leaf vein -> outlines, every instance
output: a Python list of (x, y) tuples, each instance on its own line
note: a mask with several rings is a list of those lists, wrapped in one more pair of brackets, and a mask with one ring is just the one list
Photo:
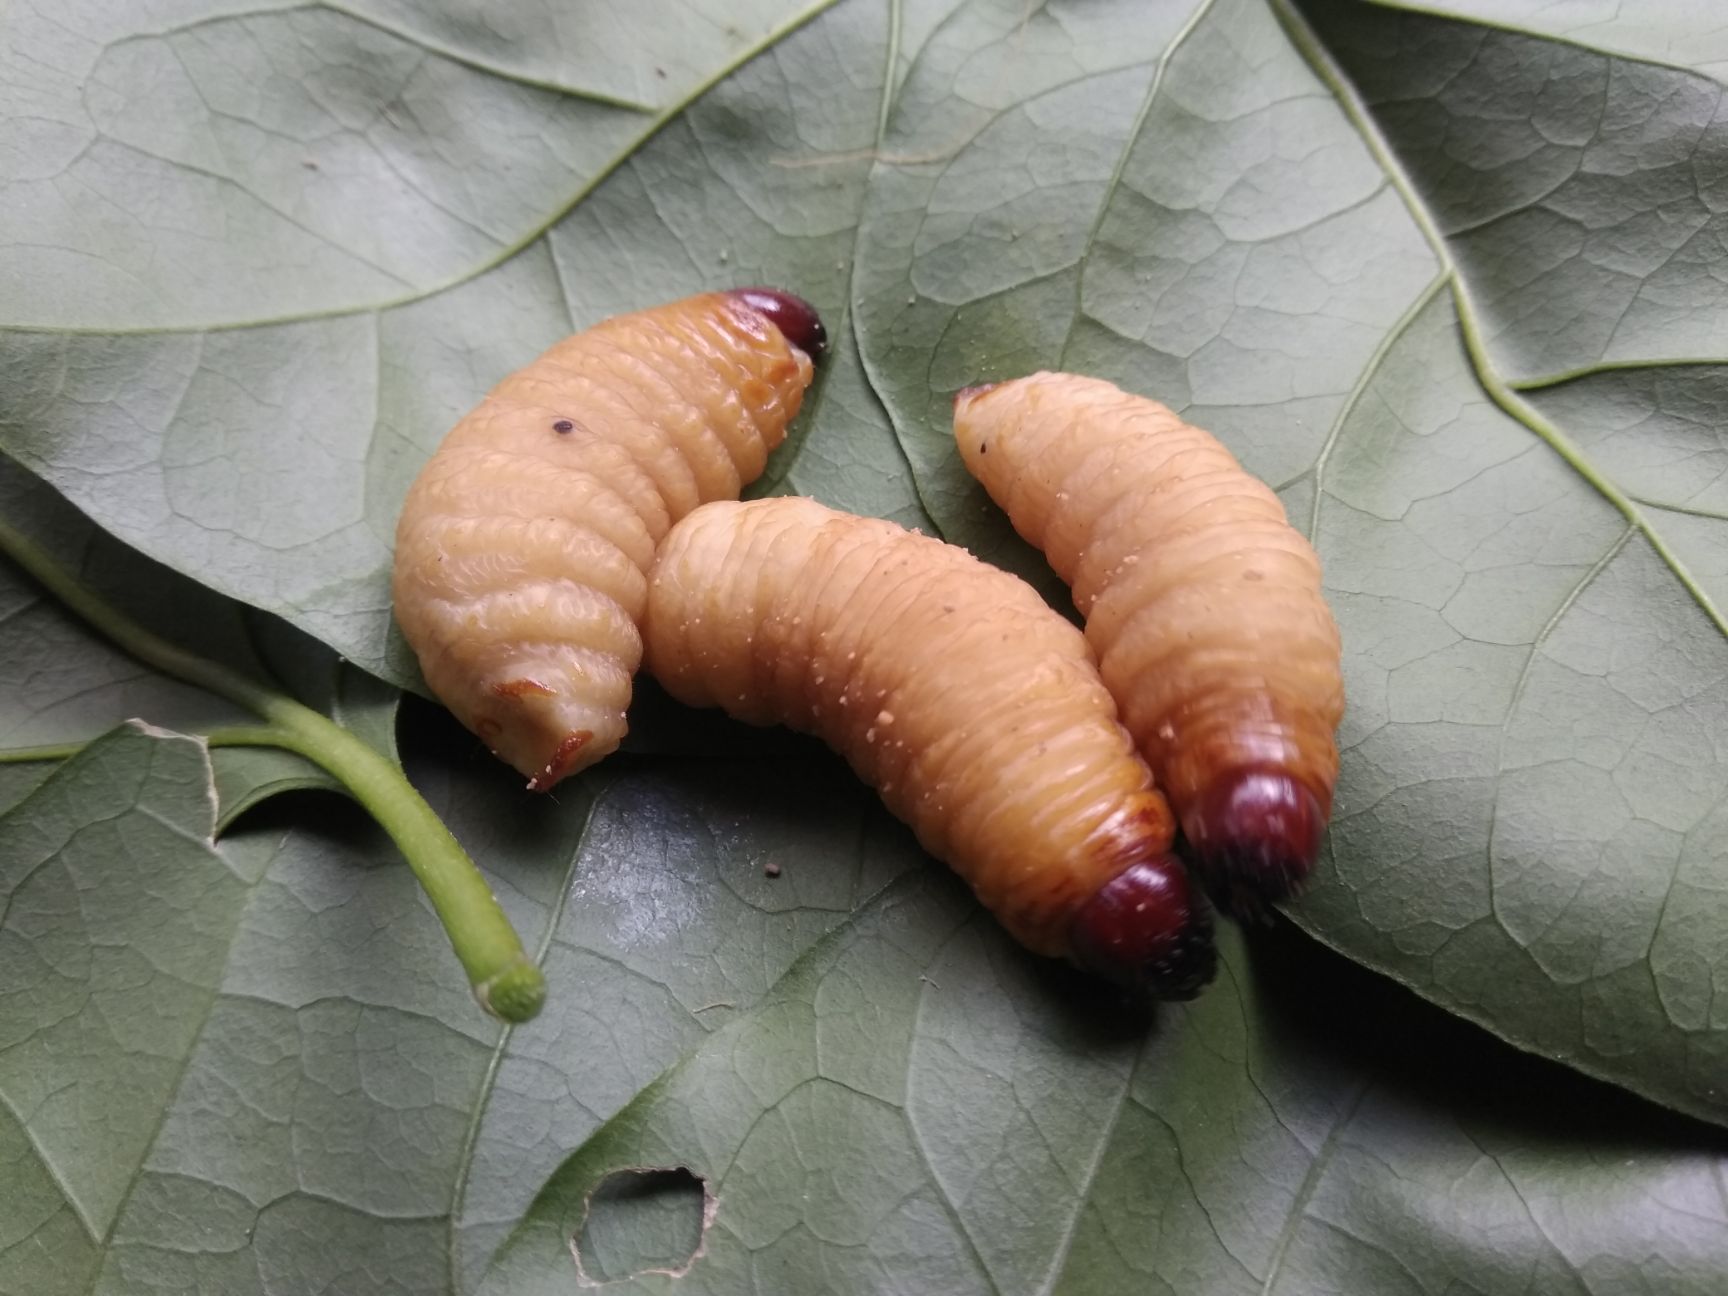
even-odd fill
[(1065, 368), (1068, 351), (1072, 343), (1077, 325), (1084, 313), (1083, 300), (1086, 268), (1128, 164), (1155, 104), (1171, 59), (1213, 8), (1215, 0), (1202, 0), (1173, 35), (1155, 63), (1146, 91), (1127, 132), (1102, 195), (1078, 259), (1073, 314), (1057, 356), (1057, 369)]
[(1364, 1081), (1334, 1122), (1310, 1164), (1291, 1206), (1285, 1227), (1273, 1252), (1261, 1290), (1261, 1296), (1271, 1296), (1301, 1223), (1307, 1216), (1308, 1207), (1334, 1156), (1343, 1133), (1351, 1123), (1373, 1087), (1371, 1082)]
[(1361, 98), (1290, 0), (1270, 0), (1296, 47), (1333, 92), (1343, 110), (1404, 201), (1407, 210), (1441, 262), (1449, 278), (1464, 345), (1479, 384), (1499, 408), (1542, 440), (1639, 530), (1721, 635), (1728, 638), (1728, 619), (1642, 509), (1587, 457), (1580, 446), (1561, 428), (1535, 408), (1504, 380), (1490, 360), (1474, 301), (1445, 238), (1422, 203), (1414, 185)]

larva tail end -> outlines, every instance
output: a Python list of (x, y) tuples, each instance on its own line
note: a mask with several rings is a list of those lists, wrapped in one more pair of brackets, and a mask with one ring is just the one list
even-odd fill
[(768, 287), (748, 287), (732, 290), (728, 295), (771, 321), (792, 345), (803, 351), (813, 359), (819, 357), (827, 349), (828, 341), (826, 331), (817, 311), (809, 302), (798, 296)]
[(1193, 999), (1213, 978), (1217, 967), (1211, 919), (1203, 897), (1191, 889), (1184, 868), (1174, 855), (1165, 853), (1132, 864), (1109, 882), (1080, 909), (1070, 929), (1069, 942), (1074, 961), (1085, 970), (1140, 993), (1167, 1000)]
[(1314, 868), (1325, 826), (1325, 814), (1318, 799), (1302, 782), (1278, 769), (1252, 767), (1230, 771), (1215, 781), (1183, 816), (1183, 827), (1193, 859), (1218, 901), (1233, 913), (1246, 918), (1263, 916), (1267, 907), (1296, 893)]
[(564, 778), (591, 763), (603, 753), (595, 752), (583, 753), (595, 736), (590, 730), (578, 730), (567, 734), (553, 752), (546, 765), (531, 776), (527, 786), (530, 792), (545, 793)]

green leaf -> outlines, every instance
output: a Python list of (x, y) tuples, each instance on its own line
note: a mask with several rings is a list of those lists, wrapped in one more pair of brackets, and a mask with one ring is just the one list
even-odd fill
[(493, 6), (454, 2), (432, 9), (391, 0), (309, 6), (278, 3), (247, 10), (194, 0), (157, 12), (82, 3), (69, 13), (23, 4), (8, 21), (10, 39), (0, 55), (0, 119), (6, 120), (14, 230), (0, 272), (8, 323), (80, 329), (196, 328), (357, 310), (423, 296), (497, 264), (529, 242), (693, 94), (810, 12), (786, 0), (708, 0), (681, 8), (676, 24), (650, 6), (586, 12), (521, 0)]
[(1392, 7), (1469, 19), (1491, 26), (1543, 36), (1641, 60), (1695, 70), (1720, 80), (1728, 80), (1728, 33), (1712, 0), (1643, 0), (1630, 6), (1611, 0), (1435, 0), (1373, 0)]
[[(1059, 589), (955, 464), (946, 401), (963, 384), (1062, 362), (1161, 396), (1223, 434), (1318, 539), (1348, 643), (1351, 705), (1333, 853), (1296, 920), (1382, 979), (1289, 930), (1222, 937), (1226, 971), (1209, 996), (1148, 1022), (1009, 942), (828, 754), (676, 709), (647, 689), (629, 753), (539, 799), (432, 707), (404, 710), (402, 755), (547, 969), (548, 1012), (506, 1032), (478, 1011), (428, 904), (390, 843), (344, 801), (286, 798), (246, 816), (212, 849), (212, 766), (225, 821), (301, 769), (130, 727), (55, 768), (0, 764), (0, 874), (27, 902), (1, 915), (0, 1291), (574, 1292), (573, 1244), (623, 1291), (1713, 1292), (1727, 1263), (1723, 1135), (1500, 1044), (1460, 1019), (1721, 1122), (1725, 703), (1721, 321), (1711, 15), (1668, 2), (1624, 21), (1590, 3), (1496, 6), (1498, 29), (1389, 7), (1254, 0), (897, 0), (795, 5), (279, 4), (239, 14), (190, 4), (15, 6), (0, 23), (0, 445), (65, 498), (0, 472), (0, 515), (31, 491), (83, 527), (44, 533), (61, 559), (172, 640), (277, 678), (388, 753), (394, 692), (337, 667), (343, 657), (405, 688), (417, 677), (389, 630), (386, 563), (400, 493), (441, 433), (498, 377), (577, 324), (709, 286), (770, 281), (812, 297), (836, 341), (789, 445), (759, 485), (942, 531)], [(201, 728), (200, 700), (94, 645), (21, 583), (0, 587), (0, 742), (82, 741), (136, 709), (157, 724)], [(716, 1216), (704, 1232), (691, 1197), (586, 1196), (615, 1170), (683, 1165), (707, 1176)], [(207, 597), (91, 532), (64, 499), (117, 539), (226, 598)], [(692, 1223), (704, 1250), (683, 1278), (645, 1272), (677, 1266)], [(230, 600), (282, 617), (323, 642), (316, 651)]]
[[(427, 1201), (420, 1144), (441, 1129), (458, 1145), (465, 1122), (444, 1093), (451, 1073), (478, 1079), (496, 1026), (481, 1015), (409, 873), (362, 828), (364, 851), (307, 841), (278, 827), (240, 832), (219, 850), (212, 842), (215, 792), (201, 743), (132, 725), (90, 745), (0, 823), (6, 906), (0, 926), (5, 992), (0, 998), (0, 1088), (20, 1176), (0, 1180), (1, 1217), (20, 1225), (0, 1246), (0, 1260), (37, 1279), (7, 1291), (151, 1291), (179, 1271), (227, 1292), (252, 1277), (296, 1286), (317, 1270), (360, 1266), (363, 1244), (396, 1262), (435, 1231), (402, 1217)], [(350, 1149), (340, 1131), (371, 1127), (376, 1144)], [(377, 1187), (341, 1180), (371, 1165)], [(404, 949), (423, 963), (413, 978), (402, 974)], [(303, 1248), (306, 1229), (327, 1232), (323, 1246)], [(319, 1055), (317, 1041), (333, 1032), (341, 1045)], [(297, 1067), (303, 1042), (315, 1054), (309, 1071)], [(237, 1254), (234, 1238), (251, 1238), (255, 1255)], [(397, 1274), (415, 1289), (412, 1267)], [(435, 1072), (435, 1089), (415, 1088)]]
[(832, 756), (741, 763), (731, 759), (615, 773), (575, 804), (556, 807), (553, 816), (502, 813), (523, 801), (521, 792), (488, 768), (449, 788), (427, 787), (480, 860), (516, 862), (526, 894), (554, 915), (541, 955), (553, 1008), (509, 1037), (475, 1117), (473, 1141), (453, 1223), (455, 1262), (469, 1290), (479, 1270), (562, 1157), (701, 1039), (756, 1003), (809, 945), (849, 920), (855, 908), (902, 873), (926, 866), (909, 835), (854, 783)]
[[(7, 613), (0, 621), (0, 659), (7, 675), (0, 693), (0, 748), (15, 749), (89, 741), (128, 717), (145, 716), (166, 727), (200, 730), (249, 720), (243, 709), (192, 686), (155, 675), (73, 616), (10, 562), (0, 558), (0, 592)], [(256, 667), (240, 608), (126, 551), (94, 528), (79, 512), (10, 461), (0, 457), (0, 516), (57, 556), (82, 581), (133, 616), (214, 657)]]
[[(412, 875), (358, 812), (326, 813), (312, 829), (266, 811), (213, 848), (211, 779), (200, 744), (131, 727), (90, 746), (0, 822), (0, 858), (9, 906), (0, 921), (0, 1096), (21, 1130), (0, 1123), (0, 1144), (19, 1172), (0, 1178), (0, 1264), (47, 1265), (40, 1252), (69, 1230), (89, 1263), (54, 1275), (68, 1290), (131, 1293), (197, 1282), (223, 1292), (332, 1283), (341, 1292), (437, 1291), (478, 1268), (560, 1158), (698, 1040), (761, 997), (799, 954), (920, 857), (909, 839), (834, 761), (692, 767), (672, 778), (613, 773), (603, 785), (522, 814), (523, 791), (507, 770), (463, 758), (467, 743), (421, 771), (430, 796), (481, 861), (515, 923), (538, 938), (557, 1010), (506, 1034), (480, 1012)], [(802, 797), (786, 808), (781, 789), (796, 780)], [(420, 734), (417, 749), (438, 752), (439, 736)]]
[(1158, 397), (1215, 431), (1283, 497), (1320, 549), (1344, 638), (1348, 709), (1331, 851), (1296, 917), (1323, 940), (1520, 1044), (1709, 1119), (1728, 1120), (1728, 1020), (1714, 1007), (1728, 961), (1728, 753), (1717, 737), (1728, 709), (1728, 534), (1718, 484), (1728, 368), (1675, 362), (1728, 352), (1715, 153), (1728, 145), (1719, 87), (1686, 70), (1640, 64), (1568, 43), (1333, 0), (1270, 10), (1256, 0), (1216, 0), (1153, 20), (1101, 5), (1090, 28), (983, 7), (938, 30), (907, 76), (868, 198), (856, 302), (866, 366), (890, 407), (932, 515), (946, 534), (1061, 591), (965, 474), (951, 446), (948, 399), (960, 386), (1046, 367), (1076, 368)]
[[(709, 1040), (588, 1140), (556, 1173), (490, 1274), (483, 1296), (561, 1296), (573, 1288), (572, 1246), (590, 1194), (621, 1167), (684, 1166), (703, 1178), (714, 1205), (704, 1253), (676, 1290), (1184, 1293), (1713, 1291), (1728, 1260), (1728, 1220), (1719, 1186), (1728, 1150), (1724, 1137), (1499, 1044), (1285, 931), (1248, 946), (1228, 933), (1222, 978), (1212, 992), (1142, 1031), (1076, 983), (1033, 966), (944, 885), (930, 878), (898, 884), (799, 963), (770, 997)], [(652, 1276), (617, 1285), (618, 1292), (670, 1290)]]
[(1355, 4), (1318, 0), (1305, 4), (1333, 61), (1351, 80), (1421, 208), (1420, 217), (1443, 237), (1473, 300), (1474, 321), (1500, 374), (1513, 381), (1546, 382), (1602, 364), (1666, 364), (1728, 355), (1728, 292), (1715, 273), (1728, 227), (1720, 159), (1728, 129), (1722, 83), (1689, 71), (1469, 24), (1361, 11)]
[[(1225, 941), (1226, 972), (1213, 993), (1148, 1025), (1073, 976), (1015, 949), (833, 760), (683, 766), (675, 777), (617, 770), (587, 795), (524, 816), (515, 781), (451, 752), (420, 770), (430, 795), (482, 860), (516, 922), (540, 936), (557, 1011), (506, 1032), (479, 1013), (412, 878), (357, 813), (308, 828), (265, 815), (212, 848), (208, 772), (197, 744), (128, 727), (92, 746), (0, 827), (9, 908), (0, 925), (8, 993), (0, 997), (0, 1155), (0, 1278), (35, 1293), (270, 1290), (568, 1292), (576, 1288), (569, 1242), (587, 1188), (618, 1167), (684, 1164), (708, 1177), (717, 1212), (686, 1286), (730, 1293), (753, 1279), (770, 1290), (1307, 1292), (1445, 1289), (1708, 1293), (1727, 1260), (1723, 1136), (1515, 1052), (1286, 932)], [(664, 1215), (614, 1221), (591, 1258), (623, 1267), (670, 1231)], [(486, 1287), (478, 1278), (496, 1244), (526, 1214)], [(415, 750), (440, 752), (438, 734), (413, 734)]]
[[(5, 1267), (69, 1291), (82, 1286), (153, 1139), (163, 1106), (178, 1084), (182, 1062), (210, 1005), (247, 883), (213, 845), (215, 794), (203, 748), (196, 741), (131, 726), (92, 743), (0, 822), (0, 1106), (18, 1187), (9, 1190), (7, 1218), (28, 1219), (34, 1227), (6, 1241)], [(51, 1238), (62, 1249), (56, 1266), (39, 1249)]]

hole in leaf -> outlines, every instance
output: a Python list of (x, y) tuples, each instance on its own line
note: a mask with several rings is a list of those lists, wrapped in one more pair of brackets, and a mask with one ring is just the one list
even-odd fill
[(684, 1274), (701, 1254), (704, 1234), (713, 1217), (715, 1202), (708, 1194), (705, 1181), (686, 1168), (643, 1168), (622, 1169), (609, 1174), (591, 1193), (573, 1245), (579, 1278), (586, 1284), (610, 1283), (645, 1273)]

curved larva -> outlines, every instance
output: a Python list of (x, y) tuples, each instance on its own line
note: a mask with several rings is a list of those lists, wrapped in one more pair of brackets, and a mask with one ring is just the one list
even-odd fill
[(1021, 581), (951, 546), (882, 521), (842, 515), (806, 499), (705, 505), (672, 528), (651, 575), (645, 631), (647, 667), (674, 697), (758, 724), (779, 723), (815, 734), (839, 751), (935, 856), (950, 862), (1015, 938), (1039, 953), (1067, 956), (1117, 980), (1170, 996), (1193, 994), (1212, 974), (1209, 918), (1169, 848), (1175, 825), (1102, 686), (1083, 636)]
[(1042, 373), (961, 392), (955, 402), (955, 433), (965, 465), (1071, 587), (1107, 686), (1178, 816), (1193, 853), (1246, 908), (1287, 895), (1311, 870), (1332, 802), (1339, 761), (1333, 735), (1343, 711), (1339, 632), (1321, 593), (1321, 562), (1305, 538), (1291, 527), (1275, 493), (1243, 470), (1220, 443), (1158, 403), (1123, 392), (1107, 382), (1068, 374)]
[(616, 749), (626, 731), (625, 713), (642, 652), (639, 629), (655, 547), (675, 521), (707, 499), (731, 498), (758, 476), (798, 409), (825, 337), (808, 303), (767, 289), (696, 296), (612, 319), (566, 339), (503, 381), (450, 432), (410, 489), (398, 523), (394, 572), (395, 611), (430, 688), (466, 726), (542, 791)]

